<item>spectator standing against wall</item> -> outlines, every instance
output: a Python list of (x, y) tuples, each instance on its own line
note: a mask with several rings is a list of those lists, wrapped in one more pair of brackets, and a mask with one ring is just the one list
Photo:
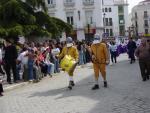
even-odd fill
[(83, 46), (82, 42), (79, 42), (77, 46), (77, 47), (79, 54), (79, 65), (83, 65), (84, 63), (84, 53)]
[(17, 50), (15, 46), (14, 46), (10, 40), (6, 40), (5, 51), (4, 60), (5, 64), (5, 68), (7, 76), (7, 81), (10, 85), (12, 83), (11, 80), (11, 68), (13, 72), (13, 80), (15, 84), (17, 82), (16, 67), (16, 60), (18, 55), (17, 54)]
[(3, 94), (3, 90), (2, 79), (1, 77), (4, 73), (2, 70), (1, 66), (2, 60), (2, 50), (0, 45), (0, 96), (3, 96), (2, 92)]
[(59, 59), (55, 56), (59, 55), (60, 51), (61, 50), (57, 47), (56, 46), (55, 44), (52, 44), (51, 57), (51, 61), (54, 65), (54, 71), (55, 73), (59, 73), (60, 72), (59, 67)]

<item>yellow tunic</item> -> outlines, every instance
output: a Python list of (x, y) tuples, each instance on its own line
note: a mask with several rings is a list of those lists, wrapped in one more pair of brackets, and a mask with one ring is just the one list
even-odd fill
[(94, 59), (92, 59), (93, 61), (93, 66), (95, 74), (95, 79), (98, 80), (99, 76), (99, 72), (101, 72), (103, 79), (106, 80), (106, 61), (108, 61), (109, 60), (107, 46), (106, 48), (106, 44), (102, 43), (98, 43), (100, 44), (93, 44), (91, 47), (91, 51), (93, 56), (94, 54)]
[(78, 51), (76, 47), (73, 46), (69, 48), (65, 47), (63, 49), (60, 55), (59, 56), (60, 60), (61, 59), (66, 55), (69, 55), (77, 61), (78, 61), (79, 55), (78, 56)]
[(58, 59), (62, 59), (62, 58), (66, 56), (64, 55), (70, 55), (75, 61), (76, 59), (76, 64), (72, 67), (70, 71), (68, 72), (69, 76), (73, 76), (73, 71), (74, 73), (75, 68), (77, 65), (79, 54), (78, 56), (78, 51), (76, 47), (73, 46), (69, 48), (65, 47), (63, 49), (61, 53), (58, 57), (60, 58)]
[(91, 51), (92, 53), (95, 57), (95, 58), (93, 62), (94, 63), (98, 63), (103, 64), (104, 63), (105, 64), (108, 59), (109, 61), (108, 51), (106, 45), (107, 44), (101, 43), (97, 44), (93, 44), (91, 47)]

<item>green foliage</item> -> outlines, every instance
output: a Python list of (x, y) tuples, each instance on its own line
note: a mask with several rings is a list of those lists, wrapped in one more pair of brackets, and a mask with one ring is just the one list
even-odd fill
[[(26, 0), (26, 2), (24, 2), (21, 0), (0, 0), (0, 37), (10, 36), (11, 37), (16, 37), (20, 35), (23, 35), (27, 37), (32, 36), (47, 36), (56, 37), (60, 35), (64, 31), (68, 33), (71, 32), (72, 26), (57, 18), (51, 17), (47, 14), (47, 9), (44, 0)], [(42, 10), (39, 10), (40, 9)]]

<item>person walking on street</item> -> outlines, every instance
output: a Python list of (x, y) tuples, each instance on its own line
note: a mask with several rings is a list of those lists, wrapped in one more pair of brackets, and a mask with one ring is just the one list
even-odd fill
[(70, 55), (75, 61), (76, 62), (72, 67), (68, 73), (69, 77), (69, 84), (68, 89), (70, 89), (70, 91), (75, 84), (73, 79), (73, 75), (75, 74), (73, 74), (76, 67), (78, 63), (78, 59), (79, 57), (77, 48), (74, 46), (73, 45), (73, 41), (71, 37), (68, 37), (66, 41), (66, 45), (63, 49), (61, 53), (58, 57), (60, 59), (64, 58), (66, 55)]
[(136, 49), (135, 54), (139, 60), (139, 64), (141, 72), (141, 74), (143, 81), (149, 80), (150, 70), (150, 45), (148, 44), (148, 40), (146, 43), (146, 39), (143, 38), (141, 41), (141, 45)]
[(136, 47), (137, 49), (136, 44), (133, 40), (134, 39), (130, 38), (128, 43), (127, 46), (129, 57), (131, 59), (130, 64), (134, 63), (135, 61), (135, 56), (134, 54), (135, 52)]
[(104, 87), (107, 87), (106, 72), (106, 64), (109, 64), (109, 60), (108, 51), (105, 43), (102, 43), (102, 36), (101, 38), (99, 34), (95, 34), (93, 44), (91, 46), (91, 53), (93, 65), (94, 70), (95, 74), (95, 84), (92, 88), (92, 90), (96, 90), (99, 89), (98, 81), (99, 77), (99, 72), (101, 72), (104, 82)]
[(11, 80), (11, 70), (10, 72), (11, 68), (13, 72), (13, 79), (15, 84), (17, 81), (16, 66), (16, 62), (17, 56), (18, 56), (16, 47), (12, 44), (10, 40), (6, 40), (5, 55), (4, 56), (5, 68), (7, 76), (7, 81), (10, 85), (12, 83)]
[(117, 44), (116, 46), (115, 42), (112, 42), (110, 46), (110, 50), (111, 58), (112, 63), (114, 63), (114, 60), (116, 64), (117, 62)]

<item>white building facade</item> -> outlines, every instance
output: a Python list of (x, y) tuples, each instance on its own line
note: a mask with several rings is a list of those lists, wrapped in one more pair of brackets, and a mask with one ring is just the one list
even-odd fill
[[(86, 40), (90, 41), (95, 33), (99, 33), (101, 36), (103, 33), (103, 21), (102, 4), (102, 0), (45, 0), (46, 3), (48, 8), (48, 12), (50, 16), (59, 18), (66, 22), (71, 23), (69, 24), (73, 25), (74, 31), (72, 34), (72, 37), (76, 40)], [(65, 38), (64, 34), (63, 35)]]
[(104, 32), (110, 37), (126, 36), (125, 35), (125, 33), (128, 28), (128, 1), (126, 0), (104, 0), (102, 1), (103, 7), (103, 12), (104, 28), (105, 28)]
[[(73, 38), (81, 41), (82, 40), (86, 40), (90, 41), (95, 33), (99, 33), (102, 36), (110, 37), (121, 36), (125, 36), (125, 31), (127, 30), (128, 14), (128, 5), (127, 1), (123, 0), (45, 0), (46, 3), (48, 8), (48, 12), (50, 16), (59, 18), (66, 22), (71, 23), (69, 24), (73, 25), (74, 31), (72, 34), (72, 37), (75, 37)], [(63, 34), (63, 37), (65, 37), (65, 34)], [(105, 35), (102, 34), (107, 34)]]
[(142, 2), (141, 2), (136, 6), (133, 8), (131, 14), (132, 14), (132, 18), (131, 20), (133, 25), (135, 29), (133, 30), (135, 30), (135, 34), (138, 36), (150, 36), (150, 0), (146, 0)]

